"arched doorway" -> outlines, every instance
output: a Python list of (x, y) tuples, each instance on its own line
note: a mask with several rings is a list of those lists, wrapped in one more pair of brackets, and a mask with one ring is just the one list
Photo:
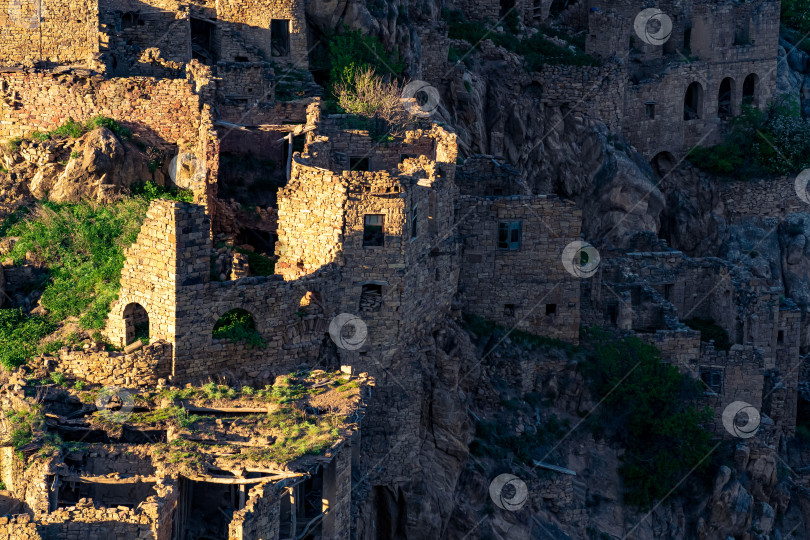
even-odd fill
[(149, 318), (148, 313), (144, 307), (137, 303), (130, 303), (124, 308), (123, 315), (125, 326), (126, 346), (140, 339), (146, 344), (150, 338)]
[(742, 101), (743, 105), (758, 107), (757, 90), (759, 79), (758, 75), (751, 73), (744, 80), (742, 92)]
[(733, 108), (734, 80), (730, 78), (724, 78), (721, 82), (718, 93), (718, 117), (722, 119), (727, 119), (732, 117), (734, 113)]
[(685, 94), (683, 116), (684, 120), (692, 120), (702, 118), (703, 100), (703, 87), (697, 82), (693, 82), (688, 87)]

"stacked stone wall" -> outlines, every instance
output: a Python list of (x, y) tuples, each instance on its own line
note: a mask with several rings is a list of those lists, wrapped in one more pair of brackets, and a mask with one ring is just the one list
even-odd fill
[[(579, 313), (580, 293), (579, 280), (565, 270), (562, 261), (563, 250), (567, 244), (580, 238), (581, 211), (572, 203), (545, 196), (520, 196), (485, 198), (461, 196), (457, 210), (458, 232), (464, 240), (459, 287), (461, 301), (465, 310), (503, 325), (576, 343), (578, 343), (580, 317)], [(520, 221), (522, 230), (519, 250), (512, 251), (498, 248), (498, 227), (500, 222)]]
[(42, 538), (35, 524), (28, 515), (17, 515), (15, 516), (0, 516), (0, 540), (41, 540)]
[(795, 185), (795, 177), (780, 177), (775, 179), (743, 181), (730, 181), (721, 183), (717, 186), (718, 194), (718, 199), (724, 206), (730, 221), (736, 221), (748, 217), (765, 217), (783, 219), (789, 214), (810, 211), (810, 205), (801, 200), (796, 193)]
[(279, 538), (280, 528), (280, 503), (279, 484), (268, 482), (259, 485), (250, 490), (245, 507), (237, 512), (229, 525), (228, 539), (233, 540), (258, 540)]
[(662, 361), (675, 365), (683, 372), (690, 374), (694, 378), (698, 377), (694, 367), (701, 353), (700, 332), (689, 329), (680, 329), (678, 330), (659, 330), (653, 333), (645, 333), (637, 334), (638, 338), (644, 342), (654, 346), (660, 351)]
[[(218, 62), (217, 67), (217, 75), (220, 80), (218, 87), (222, 100), (247, 100), (249, 104), (253, 105), (257, 102), (272, 102), (274, 98), (274, 72), (270, 64), (266, 62), (255, 62), (251, 63), (239, 62)], [(251, 122), (254, 120), (251, 114)]]
[(83, 380), (93, 384), (99, 384), (107, 386), (143, 387), (148, 386), (155, 386), (160, 378), (166, 378), (171, 374), (172, 360), (172, 345), (164, 341), (159, 341), (131, 354), (101, 351), (93, 352), (64, 350), (60, 352), (60, 370), (71, 377)]
[[(305, 2), (301, 0), (276, 0), (260, 4), (243, 0), (231, 2), (217, 1), (217, 16), (219, 21), (238, 25), (240, 33), (251, 43), (262, 52), (265, 60), (270, 60), (280, 63), (294, 64), (298, 69), (306, 69), (308, 65), (305, 14)], [(273, 57), (271, 47), (271, 23), (273, 19), (289, 21), (289, 52), (288, 56)], [(243, 48), (232, 40), (226, 39), (224, 35), (219, 50), (221, 61), (235, 61), (237, 56), (243, 54)]]
[(0, 5), (0, 65), (32, 64), (44, 62), (90, 66), (99, 50), (98, 33), (98, 0), (38, 0), (30, 2), (15, 0), (1, 0)]
[(147, 78), (120, 78), (105, 80), (91, 77), (43, 72), (0, 72), (0, 86), (6, 94), (14, 96), (15, 105), (0, 107), (0, 138), (23, 137), (36, 130), (46, 132), (55, 129), (71, 117), (77, 121), (84, 121), (96, 115), (112, 117), (146, 140), (171, 145), (197, 142), (202, 121), (202, 112), (199, 98), (185, 80), (159, 80)]

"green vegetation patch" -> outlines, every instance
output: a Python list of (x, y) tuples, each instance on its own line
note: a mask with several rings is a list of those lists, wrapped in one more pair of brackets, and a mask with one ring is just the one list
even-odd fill
[(250, 313), (243, 309), (238, 308), (227, 312), (216, 322), (213, 331), (213, 339), (227, 339), (234, 343), (245, 341), (250, 348), (257, 347), (262, 348), (266, 346), (266, 343), (256, 329), (253, 317)]
[(711, 462), (712, 435), (702, 426), (712, 418), (712, 411), (707, 407), (698, 410), (694, 404), (700, 394), (699, 382), (679, 373), (676, 367), (661, 362), (658, 350), (634, 337), (619, 339), (598, 328), (592, 328), (585, 332), (587, 360), (579, 365), (589, 382), (595, 399), (602, 404), (588, 420), (596, 436), (611, 436), (619, 440), (626, 449), (619, 471), (624, 483), (626, 502), (646, 509), (673, 490), (692, 471), (699, 476)]
[(688, 327), (701, 332), (701, 341), (708, 342), (714, 339), (714, 345), (716, 350), (729, 351), (731, 344), (728, 333), (725, 329), (717, 324), (713, 318), (694, 317), (683, 321)]
[(107, 128), (117, 136), (122, 139), (127, 139), (131, 138), (131, 131), (127, 128), (122, 126), (114, 119), (102, 115), (98, 115), (89, 119), (83, 123), (75, 121), (71, 116), (64, 124), (49, 132), (43, 132), (35, 131), (29, 136), (33, 140), (37, 140), (42, 141), (55, 138), (77, 138), (88, 132), (101, 127)]
[(358, 30), (350, 30), (345, 26), (342, 33), (326, 37), (326, 62), (329, 74), (329, 87), (332, 91), (335, 86), (341, 84), (353, 84), (357, 72), (369, 68), (373, 68), (379, 73), (388, 76), (399, 76), (406, 65), (398, 51), (389, 53), (376, 36), (364, 35)]
[[(442, 14), (449, 26), (449, 37), (466, 41), (475, 47), (483, 40), (488, 39), (495, 44), (524, 57), (528, 71), (538, 71), (543, 64), (556, 64), (586, 66), (596, 66), (600, 63), (594, 58), (584, 52), (584, 38), (571, 38), (558, 30), (545, 28), (530, 37), (522, 39), (515, 35), (513, 26), (511, 29), (508, 19), (505, 32), (494, 31), (495, 24), (490, 21), (468, 21), (461, 10), (443, 9)], [(574, 49), (556, 44), (547, 38), (556, 37), (571, 43)], [(459, 51), (451, 52), (451, 57), (455, 55), (457, 60), (462, 56)]]
[(730, 121), (730, 130), (723, 142), (714, 146), (692, 148), (687, 157), (693, 165), (712, 174), (731, 175), (739, 179), (748, 179), (758, 177), (795, 174), (810, 166), (810, 121), (801, 118), (798, 104), (791, 98), (784, 95), (773, 102), (763, 111), (745, 104), (741, 114)]
[(151, 200), (162, 196), (183, 200), (185, 195), (154, 186), (113, 204), (104, 205), (93, 202), (69, 203), (42, 202), (33, 209), (18, 209), (0, 224), (0, 237), (16, 237), (17, 241), (8, 256), (17, 264), (33, 262), (47, 269), (41, 282), (29, 284), (32, 289), (42, 290), (41, 304), (48, 311), (46, 316), (29, 316), (16, 309), (0, 309), (0, 365), (10, 370), (24, 363), (29, 356), (57, 351), (65, 342), (42, 343), (42, 339), (56, 330), (60, 323), (71, 317), (78, 317), (79, 327), (88, 330), (103, 328), (111, 304), (117, 297), (120, 286), (120, 276), (124, 261), (124, 249), (135, 241)]

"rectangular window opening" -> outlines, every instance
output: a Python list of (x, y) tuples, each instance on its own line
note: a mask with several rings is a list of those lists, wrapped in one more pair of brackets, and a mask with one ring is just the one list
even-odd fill
[(383, 299), (382, 292), (382, 286), (375, 284), (362, 285), (362, 291), (359, 306), (361, 311), (379, 311), (381, 308)]
[(412, 207), (411, 214), (411, 238), (413, 239), (418, 236), (418, 206), (415, 202)]
[(363, 243), (363, 247), (380, 247), (384, 246), (384, 215), (380, 214), (366, 214), (364, 218)]
[(349, 164), (350, 170), (355, 171), (360, 171), (367, 172), (370, 170), (369, 165), (369, 157), (349, 157)]
[(516, 251), (520, 249), (522, 232), (522, 221), (501, 221), (498, 226), (498, 248), (502, 250)]
[(708, 392), (709, 391), (716, 394), (722, 394), (723, 373), (723, 369), (714, 367), (700, 367), (700, 378), (706, 387)]
[(555, 304), (546, 304), (545, 308), (545, 312), (547, 316), (551, 315), (555, 315), (557, 312), (557, 305)]
[(273, 57), (285, 57), (289, 55), (290, 51), (290, 21), (283, 19), (273, 19), (271, 22), (271, 51)]
[(516, 306), (515, 304), (505, 304), (504, 307), (504, 316), (507, 317), (513, 317), (515, 316)]
[(784, 331), (780, 330), (778, 332), (777, 339), (777, 343), (780, 344), (784, 344)]
[(646, 115), (648, 119), (655, 119), (655, 103), (645, 103), (645, 109)]

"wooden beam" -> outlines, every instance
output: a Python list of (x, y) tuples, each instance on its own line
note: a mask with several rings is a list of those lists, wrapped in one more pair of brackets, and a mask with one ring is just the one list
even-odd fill
[(132, 484), (144, 482), (145, 483), (157, 483), (160, 479), (156, 477), (145, 477), (139, 476), (127, 478), (121, 478), (94, 476), (62, 475), (60, 472), (58, 475), (61, 479), (62, 483), (77, 482), (81, 483), (104, 484), (115, 485)]
[(534, 460), (533, 459), (533, 464), (538, 467), (574, 476), (576, 476), (576, 471), (566, 468), (546, 463)]

